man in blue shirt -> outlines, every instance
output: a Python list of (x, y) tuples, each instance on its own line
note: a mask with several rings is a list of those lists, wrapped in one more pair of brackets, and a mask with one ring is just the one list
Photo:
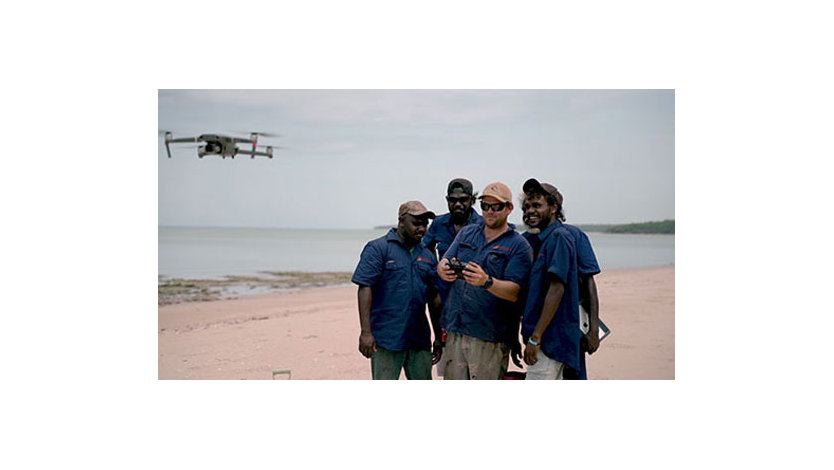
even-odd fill
[[(352, 279), (358, 286), (358, 305), (361, 331), (359, 339), (359, 351), (371, 361), (373, 379), (398, 379), (403, 368), (407, 379), (431, 380), (431, 366), (439, 360), (441, 351), (439, 318), (441, 305), (437, 291), (440, 284), (436, 274), (436, 262), (432, 253), (420, 243), (429, 222), (436, 215), (418, 201), (409, 201), (398, 207), (398, 229), (392, 229), (384, 236), (366, 243)], [(434, 351), (432, 352), (431, 334), (425, 312), (427, 300), (435, 336)]]
[[(513, 208), (511, 191), (505, 184), (498, 182), (487, 185), (480, 197), (484, 222), (463, 227), (438, 264), (437, 272), (442, 280), (453, 283), (443, 310), (441, 324), (447, 333), (445, 349), (445, 379), (500, 379), (507, 370), (510, 351), (505, 343), (518, 312), (514, 305), (522, 288), (526, 286), (532, 260), (532, 254), (529, 245), (507, 220)], [(449, 261), (465, 263), (465, 267), (458, 276)]]
[[(437, 217), (430, 226), (421, 242), (433, 253), (437, 252), (437, 258), (441, 260), (459, 231), (465, 226), (480, 223), (484, 219), (475, 211), (473, 206), (477, 193), (473, 193), (473, 185), (469, 180), (462, 178), (455, 178), (448, 183), (446, 199), (449, 212)], [(448, 293), (448, 286), (443, 282), (440, 291), (441, 301), (445, 303)], [(437, 364), (437, 375), (443, 378), (445, 362), (441, 356), (441, 360)]]
[[(587, 379), (585, 352), (592, 354), (599, 348), (599, 325), (597, 288), (593, 277), (601, 271), (588, 236), (578, 227), (563, 223), (562, 225), (574, 237), (577, 257), (577, 270), (579, 277), (579, 303), (580, 325), (583, 335), (580, 339), (580, 366), (578, 370), (565, 366), (563, 379)], [(552, 217), (564, 223), (563, 196), (555, 187), (547, 183), (539, 183), (534, 179), (530, 179), (524, 186), (525, 196), (522, 203), (523, 220), (529, 229), (523, 235), (533, 248), (534, 256), (538, 255), (541, 239), (537, 236), (550, 222)]]
[(527, 380), (562, 379), (565, 365), (579, 369), (579, 343), (581, 334), (579, 323), (578, 277), (575, 239), (556, 217), (555, 207), (549, 204), (539, 205), (547, 193), (535, 179), (530, 179), (523, 185), (526, 201), (532, 207), (541, 207), (531, 218), (528, 214), (528, 222), (541, 230), (537, 237), (537, 252), (530, 275), (529, 287), (522, 320), (522, 336), (526, 343), (524, 359), (528, 366)]

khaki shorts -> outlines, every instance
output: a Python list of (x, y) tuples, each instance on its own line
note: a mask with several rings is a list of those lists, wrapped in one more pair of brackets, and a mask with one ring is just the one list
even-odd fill
[(444, 350), (444, 380), (474, 380), (481, 379), (496, 380), (501, 379), (508, 367), (510, 351), (506, 345), (500, 342), (492, 342), (461, 334), (449, 332)]
[(539, 349), (537, 356), (537, 362), (533, 365), (528, 365), (527, 370), (526, 380), (563, 380), (563, 373), (566, 365), (547, 356)]

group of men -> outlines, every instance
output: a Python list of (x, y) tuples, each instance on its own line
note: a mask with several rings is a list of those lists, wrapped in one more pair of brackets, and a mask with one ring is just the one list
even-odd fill
[[(371, 361), (372, 379), (398, 379), (402, 370), (408, 379), (432, 379), (432, 364), (445, 379), (502, 379), (508, 371), (510, 357), (521, 368), (521, 356), (527, 366), (526, 379), (586, 379), (585, 352), (591, 354), (599, 348), (597, 291), (593, 276), (601, 271), (587, 235), (578, 228), (564, 223), (563, 196), (554, 186), (531, 178), (524, 183), (520, 202), (527, 231), (521, 235), (507, 219), (514, 208), (511, 188), (499, 181), (486, 185), (479, 197), (471, 182), (460, 177), (448, 183), (446, 198), (449, 212), (438, 217), (419, 201), (409, 201), (399, 206), (397, 228), (365, 245), (352, 279), (357, 285), (360, 323), (359, 351)], [(481, 216), (474, 211), (476, 199), (480, 201)], [(427, 304), (431, 325), (425, 314)]]

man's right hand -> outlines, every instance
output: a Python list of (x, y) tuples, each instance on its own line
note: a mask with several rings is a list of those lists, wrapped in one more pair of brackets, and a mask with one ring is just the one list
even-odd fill
[(359, 351), (367, 358), (371, 358), (377, 349), (376, 343), (372, 333), (368, 332), (364, 332), (360, 334), (359, 341)]
[(524, 362), (529, 366), (535, 365), (538, 361), (538, 353), (541, 346), (535, 346), (528, 343), (525, 348), (524, 353)]
[(457, 278), (454, 270), (449, 267), (448, 259), (444, 258), (437, 264), (437, 271), (438, 275), (443, 281), (450, 282), (454, 282)]

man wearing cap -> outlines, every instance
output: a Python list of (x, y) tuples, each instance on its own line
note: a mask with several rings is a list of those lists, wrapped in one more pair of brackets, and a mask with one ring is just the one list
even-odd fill
[(550, 188), (544, 188), (536, 179), (529, 179), (523, 186), (527, 208), (527, 224), (538, 228), (537, 240), (533, 240), (537, 252), (530, 277), (530, 284), (522, 321), (522, 336), (526, 343), (524, 358), (528, 366), (527, 379), (562, 379), (566, 367), (578, 369), (580, 352), (579, 299), (578, 276), (575, 238), (557, 217), (556, 206), (547, 202), (547, 195), (554, 197)]
[[(352, 279), (358, 286), (358, 305), (361, 331), (359, 339), (359, 351), (371, 361), (373, 379), (398, 379), (403, 368), (406, 378), (431, 380), (431, 365), (439, 360), (441, 351), (439, 318), (441, 305), (437, 292), (440, 285), (436, 272), (436, 262), (431, 252), (420, 243), (430, 220), (436, 216), (419, 201), (409, 201), (399, 206), (397, 230), (392, 229), (384, 236), (366, 243)], [(427, 300), (435, 337), (435, 347), (432, 353), (431, 333), (425, 312)]]
[(529, 179), (524, 186), (524, 198), (522, 204), (524, 224), (530, 228), (523, 235), (533, 249), (534, 257), (538, 258), (539, 250), (542, 244), (542, 233), (554, 222), (560, 222), (562, 227), (574, 238), (576, 252), (577, 270), (579, 278), (579, 309), (580, 329), (583, 335), (580, 339), (579, 369), (565, 366), (562, 379), (587, 379), (585, 364), (585, 351), (592, 355), (599, 347), (598, 299), (596, 286), (593, 276), (601, 272), (588, 236), (578, 227), (564, 223), (563, 196), (554, 186), (547, 183), (540, 183), (534, 179)]
[(457, 178), (450, 181), (448, 185), (446, 199), (449, 211), (448, 213), (438, 216), (431, 225), (424, 236), (422, 243), (432, 251), (437, 250), (438, 254), (438, 259), (442, 258), (457, 234), (464, 226), (478, 223), (484, 219), (474, 211), (475, 194), (473, 192), (473, 185), (468, 179)]
[[(448, 183), (446, 199), (449, 212), (437, 217), (430, 226), (421, 242), (433, 252), (437, 252), (438, 260), (442, 258), (459, 231), (465, 226), (480, 223), (484, 219), (474, 210), (475, 196), (472, 183), (468, 180), (463, 178), (455, 178)], [(448, 286), (443, 282), (440, 291), (441, 300), (444, 304), (448, 295)], [(441, 356), (441, 360), (437, 364), (437, 375), (443, 378), (445, 362)]]
[[(441, 324), (447, 332), (445, 379), (500, 379), (507, 369), (510, 351), (504, 341), (509, 336), (517, 311), (514, 305), (522, 288), (526, 286), (533, 255), (529, 245), (507, 220), (513, 208), (511, 191), (505, 184), (497, 182), (487, 185), (480, 198), (484, 221), (462, 228), (438, 264), (437, 272), (442, 280), (453, 283), (441, 317)], [(466, 263), (462, 279), (458, 279), (449, 264), (450, 260)]]

